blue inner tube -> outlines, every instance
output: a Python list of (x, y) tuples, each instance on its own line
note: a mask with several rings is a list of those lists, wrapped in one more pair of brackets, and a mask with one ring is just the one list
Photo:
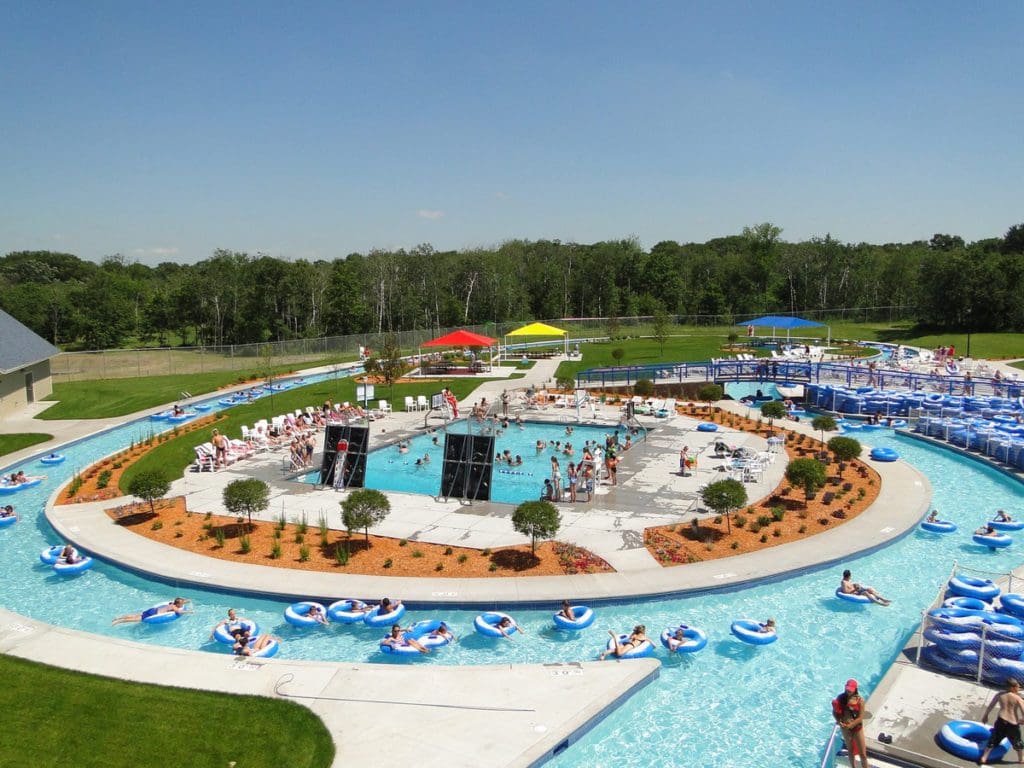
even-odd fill
[(54, 465), (62, 463), (66, 457), (62, 454), (51, 454), (41, 458), (40, 463), (47, 465)]
[(985, 626), (989, 632), (995, 632), (1007, 638), (1020, 640), (1024, 638), (1024, 621), (1013, 616), (992, 611), (973, 610), (961, 608), (938, 608), (930, 610), (928, 614), (932, 621), (948, 628), (963, 629), (978, 632)]
[(47, 565), (52, 565), (58, 562), (59, 557), (64, 548), (63, 545), (56, 545), (43, 549), (40, 553), (39, 557), (41, 562)]
[(1005, 593), (1000, 596), (1000, 610), (1012, 616), (1019, 618), (1024, 618), (1024, 595), (1013, 593)]
[(367, 612), (367, 604), (361, 601), (354, 599), (342, 599), (331, 604), (327, 610), (327, 615), (331, 620), (346, 624), (353, 624), (362, 622)]
[(920, 527), (924, 530), (935, 533), (949, 533), (957, 531), (957, 525), (951, 522), (938, 520), (934, 521), (926, 521), (921, 522)]
[(986, 535), (974, 534), (972, 537), (973, 541), (977, 544), (990, 549), (999, 549), (1007, 547), (1012, 543), (1012, 539), (1007, 534)]
[(954, 596), (946, 599), (943, 604), (943, 607), (952, 608), (965, 608), (973, 610), (989, 611), (993, 610), (991, 604), (978, 598), (959, 596)]
[(1005, 521), (993, 520), (986, 523), (995, 530), (1006, 531), (1018, 531), (1024, 529), (1024, 521), (1020, 520)]
[(702, 432), (716, 432), (718, 429), (718, 425), (714, 423), (706, 422), (701, 422), (696, 428), (697, 431)]
[(363, 621), (366, 625), (373, 627), (382, 627), (392, 625), (400, 621), (406, 612), (406, 608), (404, 604), (399, 604), (396, 608), (383, 615), (379, 614), (380, 606), (376, 606), (369, 612), (364, 614)]
[(556, 612), (553, 616), (553, 621), (557, 629), (572, 631), (578, 631), (590, 627), (593, 623), (595, 619), (595, 612), (590, 607), (583, 605), (574, 605), (570, 607), (577, 618), (573, 621), (566, 618), (560, 613)]
[(699, 629), (683, 624), (672, 627), (668, 627), (661, 634), (661, 642), (664, 647), (671, 650), (669, 639), (674, 637), (677, 630), (681, 630), (684, 638), (683, 642), (676, 647), (674, 652), (679, 653), (694, 653), (703, 649), (707, 644), (707, 637), (705, 632)]
[(978, 656), (975, 650), (945, 651), (938, 645), (928, 645), (921, 650), (921, 658), (928, 666), (951, 674), (972, 676), (976, 675), (978, 664)]
[[(428, 619), (417, 622), (405, 632), (405, 637), (417, 640), (424, 647), (430, 649), (441, 647), (446, 645), (451, 641), (447, 638), (436, 634), (444, 622), (440, 620)], [(383, 642), (389, 638), (390, 634), (381, 639), (379, 650), (384, 653), (397, 655), (416, 656), (421, 655), (419, 650), (410, 645), (403, 644), (395, 646), (388, 645)]]
[(985, 601), (990, 601), (999, 595), (1001, 589), (990, 580), (977, 578), (958, 573), (948, 581), (948, 589), (954, 595), (976, 598)]
[(897, 460), (900, 458), (898, 453), (894, 449), (886, 447), (874, 447), (870, 453), (870, 458), (877, 461), (886, 462), (892, 462)]
[(730, 629), (733, 635), (742, 641), (750, 644), (759, 645), (765, 645), (773, 643), (777, 640), (777, 632), (772, 632), (768, 633), (760, 631), (762, 624), (754, 620), (742, 619), (733, 622)]
[[(992, 729), (980, 722), (961, 720), (954, 720), (945, 724), (941, 729), (937, 737), (937, 741), (942, 748), (954, 755), (968, 761), (977, 762), (980, 758), (992, 733)], [(993, 748), (988, 757), (989, 761), (998, 761), (1012, 748), (1008, 739), (1004, 739)]]
[[(269, 658), (274, 656), (278, 652), (280, 645), (276, 639), (271, 638), (267, 644), (261, 649), (257, 651), (252, 651), (248, 656), (259, 658)], [(257, 642), (258, 638), (254, 636), (249, 639), (247, 644), (250, 648)]]
[(71, 564), (59, 561), (54, 563), (52, 567), (57, 574), (64, 575), (75, 575), (88, 570), (93, 567), (94, 563), (93, 557), (85, 556), (80, 556), (76, 562)]
[(9, 527), (13, 525), (17, 522), (18, 518), (13, 515), (5, 517), (0, 517), (0, 528), (4, 528)]
[(310, 601), (303, 601), (291, 605), (286, 608), (284, 613), (284, 617), (287, 622), (293, 626), (300, 627), (310, 627), (315, 626), (320, 623), (316, 619), (308, 616), (310, 609), (314, 606), (318, 606), (323, 615), (326, 617), (326, 612), (322, 604)]
[[(610, 637), (605, 649), (609, 652), (605, 659), (631, 659), (648, 657), (653, 655), (655, 649), (653, 644), (649, 639), (645, 640), (638, 645), (629, 649), (621, 655), (617, 656), (614, 654), (615, 642)], [(618, 634), (618, 640), (620, 644), (625, 644), (629, 639), (629, 634)]]
[(141, 615), (141, 622), (147, 624), (165, 624), (177, 620), (182, 615), (174, 611), (157, 612), (161, 608), (171, 604), (171, 601), (164, 601), (144, 610)]
[[(496, 625), (505, 618), (512, 619), (508, 614), (500, 612), (486, 612), (477, 616), (474, 621), (474, 627), (477, 633), (487, 637), (496, 638), (504, 637)], [(512, 635), (516, 633), (518, 629), (513, 620), (512, 625), (504, 630), (507, 635)]]
[(835, 591), (835, 596), (840, 599), (853, 603), (862, 604), (867, 604), (872, 602), (870, 598), (865, 594), (847, 593), (843, 592), (841, 587), (837, 587)]
[(232, 622), (220, 624), (215, 628), (213, 633), (215, 640), (224, 644), (233, 645), (235, 641), (230, 632), (239, 626), (247, 630), (251, 638), (254, 639), (259, 636), (260, 632), (258, 625), (255, 621), (245, 618), (239, 618)]

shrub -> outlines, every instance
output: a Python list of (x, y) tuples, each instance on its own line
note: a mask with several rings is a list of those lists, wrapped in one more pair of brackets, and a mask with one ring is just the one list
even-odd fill
[(756, 534), (761, 530), (762, 526), (757, 522), (755, 522), (750, 525), (749, 530), (751, 533)]
[(251, 552), (251, 542), (250, 538), (247, 534), (240, 536), (239, 540), (239, 544), (240, 550), (242, 554), (247, 554)]
[(405, 539), (401, 539), (398, 543), (398, 547), (403, 547), (407, 546), (409, 540)]
[(838, 436), (830, 439), (827, 444), (828, 448), (832, 453), (837, 462), (847, 462), (859, 457), (861, 453), (862, 447), (859, 441), (849, 437)]
[(434, 570), (439, 572), (444, 570), (444, 563), (442, 562), (438, 562), (435, 566)]
[[(715, 524), (720, 524), (723, 520), (722, 516), (720, 515), (716, 515), (713, 520), (714, 525)], [(674, 529), (672, 528), (674, 527), (670, 526), (670, 530)]]
[(296, 532), (294, 535), (294, 543), (299, 544), (304, 544), (305, 536), (300, 532)]
[(757, 522), (760, 527), (766, 527), (771, 524), (772, 520), (772, 516), (770, 515), (762, 514), (757, 517)]
[(760, 538), (759, 539), (760, 543), (767, 543), (768, 539), (768, 538), (767, 534), (761, 534)]
[(655, 391), (654, 383), (649, 379), (643, 378), (637, 380), (633, 388), (634, 394), (641, 397), (651, 397)]
[(310, 550), (308, 545), (303, 544), (299, 550), (299, 562), (308, 562), (310, 555)]
[(464, 553), (463, 553), (458, 556), (457, 561), (457, 562), (461, 564), (466, 562), (468, 559), (468, 555)]
[(490, 572), (494, 572), (498, 570), (498, 565), (495, 563), (491, 563), (488, 569)]
[(781, 506), (772, 507), (771, 512), (772, 517), (775, 522), (780, 522), (784, 519), (785, 515), (785, 508)]
[(277, 531), (284, 531), (286, 527), (287, 523), (286, 517), (283, 512), (276, 518), (275, 525)]
[(271, 559), (279, 559), (282, 555), (282, 546), (279, 540), (275, 540), (272, 545), (270, 555)]
[(802, 534), (806, 533), (807, 528), (806, 525), (801, 525), (798, 529), (798, 534)]
[(163, 498), (170, 491), (170, 483), (161, 469), (140, 471), (125, 487), (128, 493), (149, 503), (151, 513), (155, 514), (155, 500)]
[(273, 539), (276, 540), (280, 540), (282, 536), (282, 533), (280, 529), (275, 528), (273, 532)]
[(481, 555), (486, 557), (491, 555), (492, 552), (490, 548), (486, 548), (481, 551)]
[(177, 531), (175, 534), (175, 538), (182, 538), (184, 534), (183, 533), (182, 531)]
[(734, 540), (731, 544), (731, 549), (735, 550), (739, 548), (739, 542)]
[(382, 564), (383, 569), (388, 569), (392, 567), (393, 563), (391, 558), (386, 558)]
[(742, 529), (746, 525), (747, 519), (743, 514), (737, 514), (734, 518), (734, 524), (738, 529)]
[[(334, 552), (334, 558), (336, 563), (341, 566), (345, 566), (349, 561), (349, 550), (339, 542), (335, 547)], [(390, 567), (390, 560), (388, 560), (384, 567)]]
[(828, 517), (822, 517), (818, 519), (819, 524), (823, 526), (828, 526), (830, 521)]
[(212, 531), (214, 527), (213, 523), (211, 522), (207, 522), (202, 524), (202, 529), (208, 531)]
[(421, 550), (415, 549), (411, 551), (411, 557), (416, 558), (421, 558), (425, 555), (424, 554)]
[(307, 514), (303, 512), (297, 524), (297, 529), (298, 533), (303, 534), (307, 533), (308, 527), (308, 521)]
[(782, 532), (780, 528), (776, 528), (772, 530), (772, 535), (777, 538), (782, 536)]
[(863, 488), (859, 488), (858, 491), (858, 498), (863, 499), (866, 495), (866, 490)]
[(204, 519), (208, 520), (212, 519), (212, 512), (208, 511), (204, 516)]
[(354, 529), (363, 529), (367, 544), (369, 543), (368, 529), (380, 522), (386, 517), (390, 510), (390, 503), (387, 497), (379, 491), (372, 489), (362, 488), (352, 492), (341, 504), (343, 522), (350, 534)]
[(452, 555), (453, 553), (453, 548), (449, 546), (450, 547), (446, 547), (444, 551), (444, 555)]
[(329, 529), (327, 518), (325, 514), (321, 513), (318, 519), (318, 526), (319, 532), (322, 538), (327, 536)]
[(531, 552), (535, 553), (537, 540), (551, 538), (558, 533), (561, 522), (560, 514), (555, 506), (547, 501), (540, 500), (523, 502), (515, 508), (512, 517), (512, 524), (515, 531), (531, 538)]
[(323, 548), (327, 548), (329, 545), (329, 535), (326, 531), (320, 534), (320, 546)]
[(225, 545), (225, 538), (226, 538), (224, 529), (222, 527), (218, 527), (214, 532), (214, 537), (217, 544), (218, 548), (223, 548)]

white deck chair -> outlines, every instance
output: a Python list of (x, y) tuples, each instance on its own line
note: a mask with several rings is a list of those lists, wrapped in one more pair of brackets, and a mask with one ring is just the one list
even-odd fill
[(423, 395), (417, 395), (417, 406), (418, 410), (429, 410), (430, 406), (425, 396)]
[(418, 410), (417, 406), (413, 397), (411, 396), (404, 396), (404, 410), (408, 412)]
[(194, 447), (195, 457), (195, 464), (194, 462), (195, 471), (199, 472), (208, 471), (212, 472), (215, 468), (215, 464), (213, 455), (208, 453), (199, 446)]
[(670, 419), (676, 416), (676, 402), (675, 398), (666, 398), (661, 409), (655, 413), (664, 418)]
[(381, 399), (382, 400), (378, 400), (378, 408), (379, 412), (383, 415), (387, 415), (392, 413), (392, 409), (390, 405), (389, 401)]

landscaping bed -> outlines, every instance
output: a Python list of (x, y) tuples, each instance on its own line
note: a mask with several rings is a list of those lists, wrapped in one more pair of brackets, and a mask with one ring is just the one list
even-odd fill
[[(766, 497), (730, 514), (729, 519), (710, 513), (701, 517), (696, 530), (691, 523), (653, 527), (645, 530), (645, 545), (659, 563), (668, 566), (733, 556), (804, 539), (855, 518), (874, 502), (880, 492), (880, 478), (876, 471), (859, 459), (842, 466), (832, 462), (827, 467), (828, 483), (808, 501), (802, 489), (792, 488), (785, 479)], [(732, 428), (766, 434), (764, 423), (725, 411), (686, 404), (681, 408), (688, 416), (716, 422)], [(789, 460), (812, 457), (828, 450), (820, 440), (776, 425), (772, 432), (785, 439), (784, 448)]]
[(251, 527), (235, 518), (187, 511), (183, 497), (157, 502), (157, 513), (152, 513), (148, 503), (130, 504), (107, 510), (107, 514), (119, 524), (155, 541), (218, 559), (301, 570), (372, 575), (467, 578), (521, 576), (541, 576), (609, 572), (613, 570), (604, 560), (584, 549), (560, 542), (540, 542), (534, 557), (528, 545), (483, 550), (426, 543), (371, 535), (368, 542), (362, 534), (354, 534), (321, 528), (316, 521), (255, 522)]

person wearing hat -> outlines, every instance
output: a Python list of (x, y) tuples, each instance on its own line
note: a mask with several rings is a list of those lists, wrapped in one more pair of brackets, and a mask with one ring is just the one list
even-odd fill
[(991, 711), (998, 706), (997, 717), (991, 736), (979, 760), (979, 764), (986, 764), (990, 751), (1005, 738), (1009, 738), (1017, 753), (1019, 763), (1024, 762), (1024, 742), (1021, 735), (1021, 725), (1024, 720), (1024, 701), (1020, 694), (1020, 683), (1011, 677), (1007, 682), (1007, 690), (997, 693), (991, 700), (982, 717), (982, 723), (986, 723)]
[(865, 713), (865, 703), (858, 690), (858, 682), (854, 679), (849, 679), (846, 683), (844, 691), (832, 701), (833, 716), (841, 729), (842, 736), (848, 752), (851, 768), (856, 768), (856, 757), (860, 755), (862, 768), (869, 768), (867, 757), (866, 742), (863, 724)]

